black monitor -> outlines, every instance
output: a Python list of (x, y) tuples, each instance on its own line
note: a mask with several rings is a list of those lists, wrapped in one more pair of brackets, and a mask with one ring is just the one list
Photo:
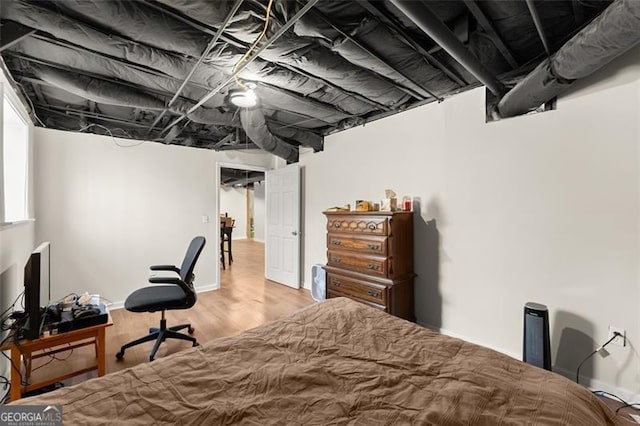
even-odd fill
[(24, 289), (25, 311), (27, 315), (27, 321), (23, 327), (24, 337), (30, 339), (36, 339), (41, 335), (43, 318), (41, 307), (49, 305), (50, 297), (50, 242), (44, 242), (31, 253), (24, 270)]

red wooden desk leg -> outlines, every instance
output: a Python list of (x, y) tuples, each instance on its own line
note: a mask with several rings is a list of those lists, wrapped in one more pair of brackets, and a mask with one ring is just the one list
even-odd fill
[(15, 401), (21, 398), (22, 394), (22, 387), (20, 369), (21, 362), (20, 361), (21, 355), (19, 349), (14, 345), (11, 350), (11, 360), (12, 364), (11, 369), (11, 388), (10, 397), (11, 401)]
[(96, 340), (98, 348), (98, 376), (104, 376), (106, 373), (106, 349), (105, 332), (105, 328), (101, 327), (98, 331), (98, 336), (97, 334)]

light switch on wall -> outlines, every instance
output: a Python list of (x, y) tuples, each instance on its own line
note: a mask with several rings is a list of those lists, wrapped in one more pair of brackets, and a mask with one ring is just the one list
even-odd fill
[(203, 215), (202, 218), (202, 223), (209, 223), (210, 219), (209, 221), (209, 216), (207, 215)]

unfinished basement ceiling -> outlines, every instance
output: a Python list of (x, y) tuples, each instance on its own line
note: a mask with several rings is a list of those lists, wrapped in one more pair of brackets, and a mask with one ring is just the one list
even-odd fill
[[(2, 29), (0, 47), (5, 66), (28, 100), (26, 105), (39, 126), (217, 150), (264, 149), (292, 162), (297, 161), (299, 145), (322, 151), (323, 136), (423, 104), (442, 101), (454, 94), (481, 85), (476, 68), (462, 65), (430, 37), (391, 1), (273, 0), (266, 34), (245, 61), (240, 61), (263, 31), (269, 0), (151, 0), (129, 1), (110, 0), (20, 1), (2, 0), (0, 13)], [(424, 2), (435, 18), (486, 74), (507, 90), (609, 6), (611, 1), (573, 0), (445, 0)], [(254, 83), (259, 106), (241, 111), (229, 101), (229, 91), (250, 83)]]
[(220, 170), (220, 185), (223, 187), (253, 187), (255, 182), (261, 182), (265, 180), (265, 173), (261, 171), (255, 171), (240, 169), (221, 167)]

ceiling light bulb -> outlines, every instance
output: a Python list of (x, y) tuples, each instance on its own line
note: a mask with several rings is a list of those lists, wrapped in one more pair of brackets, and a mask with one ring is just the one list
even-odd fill
[(252, 88), (246, 90), (236, 89), (230, 91), (230, 101), (235, 105), (242, 108), (250, 108), (256, 106), (258, 98)]

